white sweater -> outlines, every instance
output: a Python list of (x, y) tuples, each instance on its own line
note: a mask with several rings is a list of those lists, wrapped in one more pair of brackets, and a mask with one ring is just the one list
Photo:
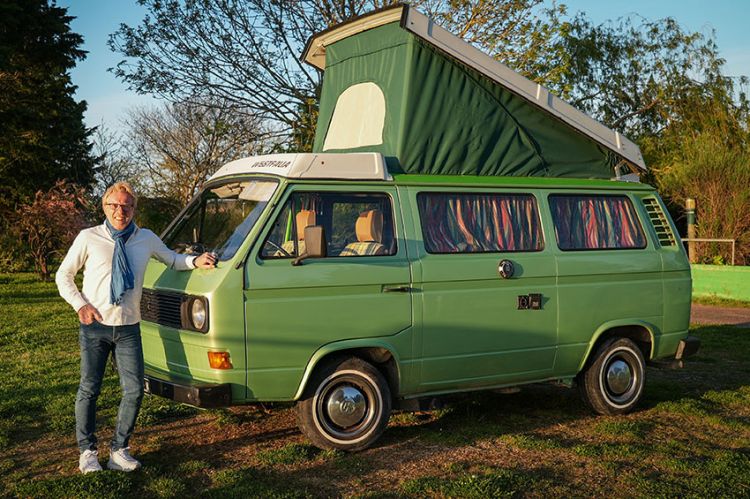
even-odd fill
[[(178, 254), (166, 247), (157, 235), (147, 229), (136, 228), (125, 244), (126, 253), (134, 278), (134, 288), (126, 291), (119, 305), (110, 304), (110, 289), (114, 241), (106, 227), (102, 224), (82, 231), (77, 236), (56, 273), (55, 279), (60, 295), (77, 311), (86, 304), (91, 304), (99, 311), (104, 325), (128, 325), (141, 322), (140, 305), (145, 270), (150, 258), (154, 257), (168, 266), (177, 270), (189, 270), (194, 268), (194, 256)], [(83, 288), (80, 292), (74, 283), (74, 277), (83, 266)]]

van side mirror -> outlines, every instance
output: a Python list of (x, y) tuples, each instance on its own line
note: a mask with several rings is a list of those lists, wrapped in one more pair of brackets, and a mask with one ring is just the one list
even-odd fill
[(302, 261), (307, 258), (321, 258), (326, 256), (326, 249), (327, 247), (324, 230), (323, 226), (319, 226), (307, 226), (304, 230), (305, 252), (292, 261), (292, 265), (295, 266), (301, 265)]

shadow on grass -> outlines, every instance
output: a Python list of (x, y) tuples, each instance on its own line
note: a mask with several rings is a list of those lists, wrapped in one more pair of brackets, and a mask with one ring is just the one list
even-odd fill
[[(714, 418), (716, 422), (729, 427), (747, 425), (748, 418), (731, 414), (733, 405), (750, 404), (750, 390), (742, 391), (750, 385), (750, 371), (746, 359), (750, 357), (750, 333), (748, 329), (706, 326), (690, 331), (701, 338), (702, 346), (698, 355), (687, 360), (683, 369), (673, 370), (648, 369), (645, 392), (638, 411), (653, 409), (679, 414)], [(453, 446), (471, 445), (480, 440), (496, 438), (510, 433), (528, 433), (542, 427), (594, 416), (583, 404), (576, 390), (548, 384), (522, 386), (519, 394), (501, 395), (488, 391), (444, 397), (447, 407), (421, 423), (389, 428), (384, 437), (384, 443), (392, 443), (400, 439), (418, 438)]]
[(703, 326), (692, 329), (691, 333), (701, 338), (701, 348), (695, 356), (687, 358), (682, 369), (674, 370), (648, 369), (647, 374), (646, 390), (641, 404), (642, 408), (654, 408), (666, 402), (682, 401), (688, 406), (692, 405), (689, 400), (697, 401), (692, 406), (700, 406), (710, 413), (714, 405), (711, 400), (717, 392), (733, 392), (750, 386), (750, 365), (746, 362), (750, 355), (750, 329), (715, 326)]
[(481, 440), (492, 439), (511, 433), (528, 432), (544, 426), (571, 421), (585, 417), (589, 414), (581, 403), (576, 390), (549, 384), (523, 386), (520, 392), (513, 394), (501, 394), (490, 391), (485, 391), (442, 397), (445, 407), (427, 416), (425, 423), (389, 428), (384, 437), (384, 444), (393, 443), (401, 439), (418, 438), (451, 446), (472, 445)]

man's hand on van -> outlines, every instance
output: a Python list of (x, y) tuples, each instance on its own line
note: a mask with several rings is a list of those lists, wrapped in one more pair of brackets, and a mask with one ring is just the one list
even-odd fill
[(86, 304), (77, 311), (79, 318), (80, 323), (85, 325), (89, 325), (95, 321), (102, 322), (102, 317), (99, 312), (94, 306), (90, 304)]
[(215, 268), (218, 258), (216, 254), (208, 252), (205, 252), (199, 256), (195, 259), (194, 264), (196, 268), (208, 269)]

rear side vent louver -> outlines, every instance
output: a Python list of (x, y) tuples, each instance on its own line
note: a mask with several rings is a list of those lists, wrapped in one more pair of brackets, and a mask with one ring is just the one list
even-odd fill
[(643, 203), (649, 215), (651, 222), (655, 229), (661, 246), (673, 246), (676, 244), (676, 240), (671, 230), (670, 225), (659, 204), (655, 198), (643, 198)]

